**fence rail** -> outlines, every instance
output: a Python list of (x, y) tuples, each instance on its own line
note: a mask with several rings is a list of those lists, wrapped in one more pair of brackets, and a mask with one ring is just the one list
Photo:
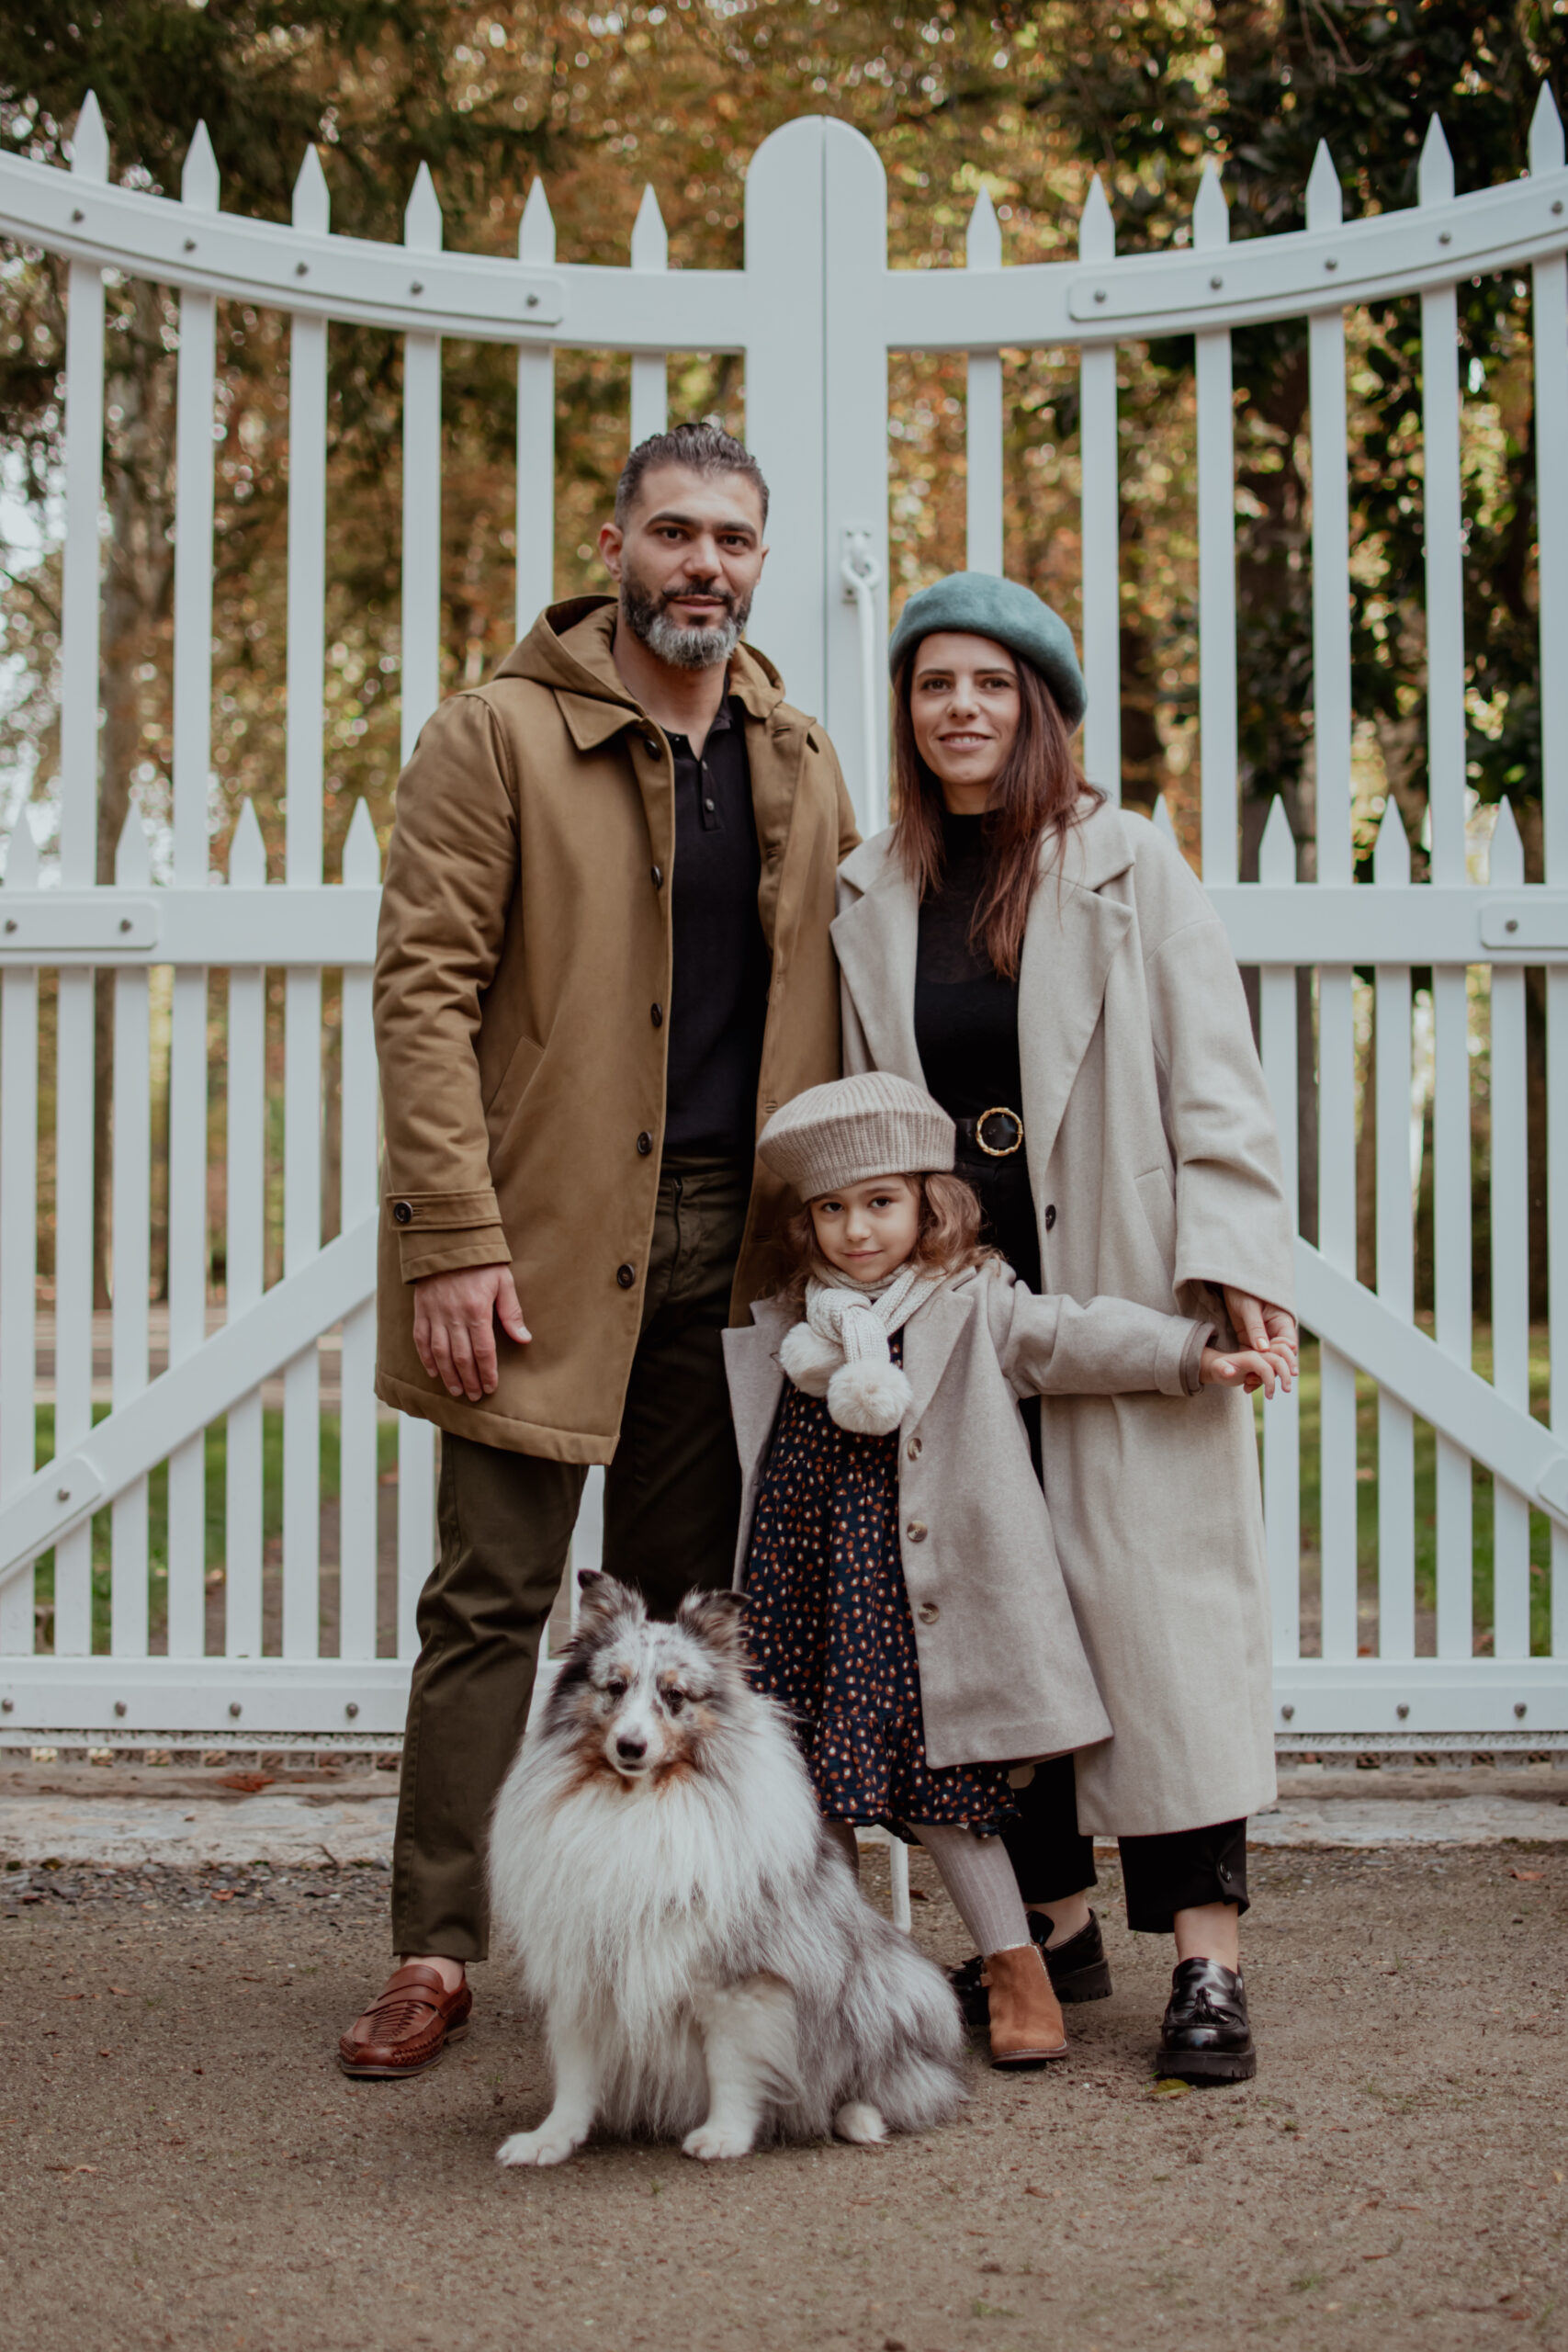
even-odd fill
[[(1204, 882), (1225, 921), (1238, 962), (1257, 971), (1260, 1050), (1281, 1124), (1293, 1193), (1303, 1077), (1315, 1091), (1316, 1246), (1298, 1245), (1303, 1315), (1320, 1341), (1316, 1459), (1308, 1459), (1299, 1392), (1264, 1422), (1278, 1736), (1285, 1746), (1568, 1746), (1568, 175), (1558, 118), (1542, 96), (1528, 177), (1459, 196), (1440, 127), (1430, 130), (1408, 211), (1345, 220), (1333, 162), (1321, 150), (1305, 193), (1306, 229), (1233, 246), (1220, 178), (1204, 175), (1187, 245), (1119, 257), (1108, 201), (1094, 182), (1072, 261), (1010, 268), (989, 197), (976, 201), (964, 267), (889, 269), (882, 167), (866, 141), (816, 119), (789, 125), (753, 159), (742, 271), (671, 270), (659, 208), (645, 195), (626, 268), (561, 263), (543, 187), (526, 206), (516, 261), (446, 253), (434, 184), (422, 167), (397, 246), (333, 234), (322, 171), (307, 156), (288, 225), (220, 211), (218, 164), (197, 130), (177, 200), (112, 186), (104, 130), (90, 100), (68, 173), (0, 156), (0, 231), (66, 264), (68, 338), (58, 861), (46, 876), (24, 813), (10, 841), (0, 909), (0, 1738), (387, 1743), (399, 1733), (414, 1645), (413, 1608), (433, 1549), (434, 1444), (428, 1424), (400, 1420), (391, 1461), (372, 1394), (377, 1081), (369, 1014), (378, 850), (362, 805), (337, 884), (326, 885), (321, 721), (326, 644), (328, 323), (363, 323), (403, 338), (400, 724), (405, 756), (440, 690), (441, 338), (500, 341), (516, 350), (516, 597), (520, 628), (551, 595), (555, 507), (554, 352), (573, 346), (630, 354), (634, 438), (660, 428), (671, 350), (739, 350), (749, 432), (774, 492), (775, 541), (755, 629), (784, 670), (794, 698), (824, 716), (869, 827), (886, 811), (888, 355), (908, 349), (965, 353), (968, 562), (1002, 566), (1003, 351), (1077, 351), (1081, 412), (1085, 763), (1113, 795), (1120, 773), (1118, 345), (1189, 334), (1194, 346)], [(1544, 879), (1529, 883), (1511, 813), (1499, 814), (1483, 885), (1467, 832), (1457, 281), (1505, 268), (1532, 282), (1541, 666)], [(145, 277), (178, 292), (172, 827), (155, 885), (147, 832), (133, 812), (110, 887), (96, 887), (106, 271)], [(1419, 298), (1422, 345), (1431, 878), (1413, 885), (1408, 840), (1391, 802), (1369, 882), (1354, 880), (1346, 319), (1359, 305)], [(271, 885), (255, 811), (246, 803), (214, 888), (208, 797), (212, 730), (212, 537), (217, 304), (269, 304), (289, 316), (286, 878)], [(1240, 879), (1233, 332), (1260, 320), (1306, 320), (1310, 383), (1314, 879), (1277, 802), (1263, 839), (1258, 881)], [(1525, 970), (1543, 968), (1550, 1189), (1550, 1422), (1532, 1413), (1529, 1385)], [(115, 1300), (107, 1417), (95, 1422), (92, 1271), (96, 973), (113, 976)], [(51, 1459), (35, 1468), (39, 1042), (53, 1023), (55, 1286)], [(1430, 976), (1435, 1319), (1415, 1317), (1413, 1192), (1408, 1179), (1416, 975)], [(1480, 1019), (1490, 1055), (1492, 1364), (1474, 1365), (1470, 1042)], [(1371, 973), (1379, 1049), (1364, 1116), (1376, 1132), (1375, 1283), (1357, 1280), (1357, 973)], [(168, 1091), (168, 1368), (150, 1375), (152, 1073)], [(1476, 1655), (1475, 1476), (1492, 1479), (1492, 1655)], [(1375, 1589), (1363, 1576), (1358, 1416), (1376, 1409)], [(209, 1091), (220, 1064), (226, 1089), (223, 1234), (209, 1229)], [(1429, 1442), (1435, 1611), (1418, 1609), (1416, 1480)], [(265, 1244), (269, 1132), (281, 1125), (282, 1265), (269, 1285)], [(1550, 1524), (1548, 1651), (1531, 1638), (1532, 1511)], [(323, 1241), (323, 1134), (331, 1092), (341, 1128), (340, 1232)], [(341, 1329), (341, 1383), (324, 1488), (319, 1340)], [(221, 1444), (223, 1605), (209, 1616), (209, 1483)], [(342, 986), (340, 1074), (328, 1078), (321, 1051), (324, 989)], [(281, 974), (284, 1064), (268, 1079), (268, 973)], [(53, 1550), (52, 1618), (39, 1646), (35, 1562)], [(95, 1587), (95, 1513), (110, 1515), (107, 1606)], [(208, 1332), (209, 1261), (223, 1253), (225, 1322)], [(1303, 1576), (1303, 1497), (1315, 1472), (1319, 1542)], [(598, 1481), (574, 1539), (581, 1560), (597, 1549)], [(269, 1539), (266, 1498), (281, 1479), (281, 1521)], [(1299, 976), (1310, 975), (1312, 1021), (1303, 1030)]]

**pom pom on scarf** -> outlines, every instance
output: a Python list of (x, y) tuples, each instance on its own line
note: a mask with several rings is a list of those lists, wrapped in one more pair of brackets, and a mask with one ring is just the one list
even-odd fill
[(826, 1393), (829, 1415), (839, 1426), (858, 1433), (882, 1435), (897, 1429), (912, 1400), (912, 1388), (904, 1372), (886, 1357), (879, 1361), (864, 1358), (841, 1363), (829, 1381)]

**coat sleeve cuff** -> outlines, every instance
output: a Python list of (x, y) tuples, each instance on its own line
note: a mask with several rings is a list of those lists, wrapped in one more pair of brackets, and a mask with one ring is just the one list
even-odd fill
[(1214, 1344), (1214, 1327), (1208, 1323), (1195, 1323), (1190, 1326), (1180, 1360), (1181, 1394), (1191, 1395), (1198, 1393), (1201, 1384), (1201, 1356), (1205, 1348)]
[(1156, 1368), (1156, 1385), (1160, 1393), (1172, 1396), (1190, 1395), (1197, 1391), (1202, 1347), (1210, 1342), (1212, 1325), (1170, 1317), (1160, 1340)]
[(461, 1227), (403, 1230), (397, 1233), (401, 1280), (410, 1283), (431, 1274), (493, 1264), (512, 1264), (512, 1254), (503, 1227), (499, 1223)]

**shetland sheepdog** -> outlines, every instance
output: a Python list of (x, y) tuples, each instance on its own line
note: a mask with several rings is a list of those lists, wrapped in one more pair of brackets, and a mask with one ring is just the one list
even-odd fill
[(731, 1594), (690, 1594), (672, 1623), (651, 1621), (636, 1593), (605, 1576), (584, 1576), (580, 1626), (497, 1800), (489, 1850), (492, 1918), (544, 2019), (555, 2077), (554, 2105), (539, 2127), (509, 2137), (496, 2153), (504, 2165), (559, 2164), (598, 2127), (614, 2135), (680, 2140), (685, 2154), (703, 2160), (745, 2156), (759, 2143), (839, 2137), (864, 2143), (951, 2120), (963, 2100), (961, 2014), (942, 1972), (861, 1898), (850, 1867), (827, 1833), (785, 1714), (748, 1682), (739, 1603)]

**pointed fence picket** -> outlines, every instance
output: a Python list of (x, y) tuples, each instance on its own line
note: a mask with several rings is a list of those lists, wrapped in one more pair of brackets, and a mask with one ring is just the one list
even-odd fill
[[(101, 118), (89, 99), (66, 174), (0, 156), (0, 230), (63, 257), (68, 269), (58, 889), (41, 888), (32, 833), (13, 832), (0, 907), (0, 1740), (73, 1733), (387, 1743), (400, 1729), (415, 1643), (414, 1605), (434, 1554), (434, 1434), (399, 1420), (395, 1573), (383, 1595), (374, 1395), (378, 1109), (369, 983), (380, 854), (366, 808), (348, 829), (341, 888), (323, 876), (326, 424), (331, 322), (376, 324), (401, 339), (402, 748), (410, 750), (441, 692), (441, 342), (488, 336), (516, 351), (516, 582), (519, 630), (551, 598), (555, 580), (554, 354), (562, 345), (630, 353), (634, 440), (660, 428), (671, 350), (743, 353), (747, 426), (774, 492), (773, 548), (754, 626), (793, 698), (832, 732), (864, 828), (885, 820), (887, 360), (893, 351), (952, 350), (967, 367), (967, 562), (1000, 570), (1007, 452), (1002, 349), (1076, 350), (1080, 400), (1085, 763), (1102, 789), (1120, 791), (1119, 347), (1189, 334), (1194, 344), (1203, 877), (1240, 960), (1258, 972), (1259, 1039), (1293, 1202), (1299, 1057), (1315, 1051), (1318, 1232), (1297, 1248), (1300, 1292), (1321, 1345), (1321, 1549), (1316, 1589), (1303, 1571), (1301, 1417), (1295, 1397), (1263, 1418), (1278, 1733), (1289, 1746), (1568, 1745), (1568, 1192), (1551, 1185), (1551, 1428), (1530, 1413), (1524, 969), (1546, 968), (1549, 1167), (1568, 1159), (1568, 168), (1549, 96), (1535, 113), (1529, 176), (1460, 196), (1441, 126), (1429, 129), (1409, 209), (1348, 221), (1332, 157), (1320, 148), (1305, 189), (1305, 230), (1233, 244), (1218, 173), (1207, 170), (1186, 246), (1118, 254), (1106, 187), (1096, 178), (1073, 259), (1009, 266), (983, 187), (968, 223), (964, 268), (886, 267), (886, 184), (874, 151), (841, 123), (787, 124), (762, 145), (748, 175), (744, 268), (671, 271), (657, 193), (643, 191), (625, 269), (560, 264), (544, 184), (530, 192), (513, 260), (446, 252), (435, 185), (423, 165), (400, 245), (333, 235), (320, 160), (308, 155), (287, 224), (220, 209), (217, 159), (195, 132), (177, 200), (112, 184)], [(1486, 271), (1530, 272), (1534, 316), (1545, 881), (1526, 881), (1518, 832), (1503, 810), (1485, 885), (1472, 879), (1466, 842), (1461, 406), (1455, 288)], [(150, 880), (148, 834), (134, 810), (121, 836), (114, 884), (96, 880), (106, 269), (152, 277), (178, 298), (173, 823), (167, 883)], [(1347, 317), (1371, 302), (1420, 301), (1429, 686), (1430, 867), (1413, 879), (1404, 824), (1385, 807), (1371, 880), (1356, 880), (1352, 808)], [(287, 836), (275, 882), (254, 809), (234, 824), (222, 888), (209, 874), (215, 306), (244, 300), (289, 315)], [(1264, 831), (1258, 881), (1240, 884), (1233, 334), (1264, 321), (1306, 320), (1311, 421), (1314, 792), (1311, 840), (1293, 841), (1281, 802)], [(112, 1398), (93, 1424), (92, 1285), (95, 971), (113, 974)], [(55, 1015), (55, 1459), (32, 1469), (39, 1022)], [(149, 1380), (152, 971), (167, 967), (169, 1017), (169, 1369)], [(1436, 1315), (1430, 1337), (1414, 1317), (1412, 972), (1431, 972)], [(1491, 1379), (1472, 1370), (1471, 1040), (1487, 1023), (1492, 1156)], [(340, 1329), (338, 1656), (323, 1639), (319, 1345)], [(1357, 1281), (1355, 970), (1374, 972), (1375, 1073), (1359, 1115), (1376, 1148), (1375, 1290)], [(323, 1244), (323, 970), (342, 971), (340, 1234)], [(267, 1285), (268, 972), (281, 974), (283, 1268)], [(206, 1134), (209, 1087), (224, 1089), (224, 1280), (221, 1327), (209, 1334)], [(1416, 1611), (1416, 1430), (1436, 1432), (1437, 1608), (1433, 1641)], [(1377, 1392), (1378, 1540), (1374, 1622), (1358, 1544), (1358, 1379)], [(222, 1657), (208, 1655), (204, 1431), (223, 1421)], [(1474, 1656), (1472, 1497), (1476, 1464), (1493, 1477), (1493, 1657)], [(168, 1461), (167, 1656), (154, 1657), (147, 1479)], [(1530, 1654), (1530, 1513), (1551, 1519), (1551, 1657)], [(267, 1550), (264, 1473), (280, 1381), (283, 1473), (281, 1564)], [(107, 1655), (93, 1656), (93, 1514), (112, 1525)], [(34, 1563), (53, 1549), (51, 1656), (34, 1637)], [(588, 1479), (573, 1566), (597, 1563), (603, 1473)]]

